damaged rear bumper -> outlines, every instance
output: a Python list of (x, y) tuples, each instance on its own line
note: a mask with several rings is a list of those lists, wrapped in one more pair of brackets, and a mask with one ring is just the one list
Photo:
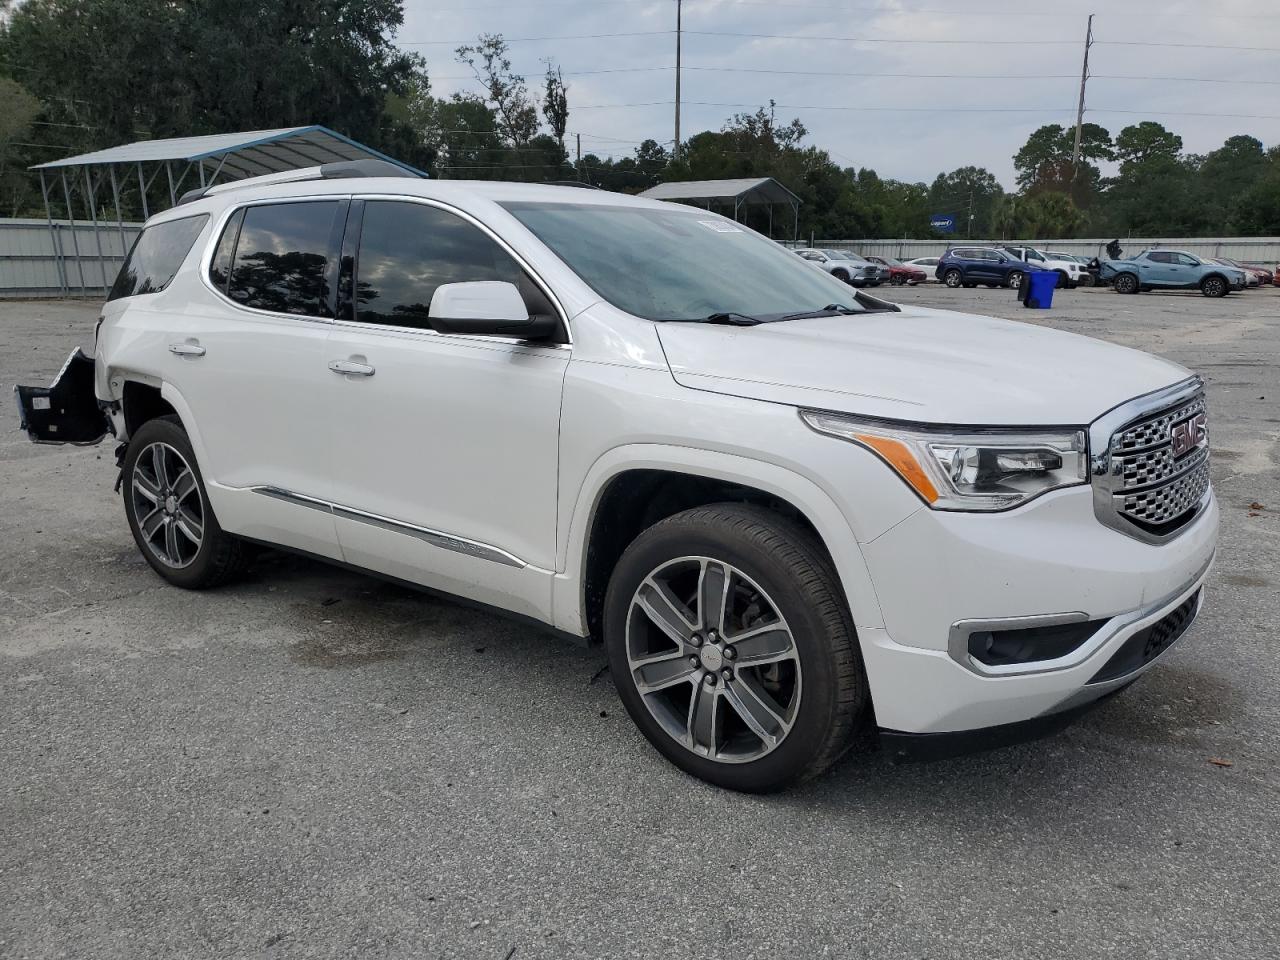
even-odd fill
[(95, 362), (78, 347), (68, 358), (50, 387), (38, 387), (18, 385), (14, 389), (21, 427), (34, 443), (89, 445), (96, 444), (113, 431), (112, 424), (95, 393)]

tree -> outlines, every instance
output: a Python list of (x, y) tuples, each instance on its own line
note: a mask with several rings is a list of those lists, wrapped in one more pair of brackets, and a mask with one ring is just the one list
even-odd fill
[(22, 154), (14, 144), (28, 136), (41, 109), (41, 103), (17, 83), (7, 77), (0, 77), (0, 197), (9, 216), (17, 216), (33, 193), (30, 182), (23, 169)]
[(557, 142), (563, 151), (569, 111), (566, 86), (559, 67), (553, 67), (551, 61), (547, 59), (544, 83), (543, 116)]
[(939, 174), (929, 189), (930, 214), (953, 214), (958, 229), (963, 236), (987, 237), (992, 234), (992, 214), (997, 200), (1005, 194), (996, 177), (984, 168), (967, 166), (945, 174)]
[(1180, 154), (1183, 144), (1182, 138), (1168, 130), (1162, 124), (1152, 121), (1143, 122), (1123, 128), (1115, 139), (1114, 159), (1120, 162), (1122, 175), (1132, 169), (1133, 165), (1144, 163), (1155, 159), (1174, 160)]
[(1078, 168), (1073, 164), (1074, 146), (1074, 129), (1055, 124), (1042, 126), (1032, 133), (1024, 145), (1013, 158), (1019, 187), (1028, 193), (1038, 190), (1069, 191), (1086, 200), (1095, 192), (1101, 177), (1096, 161), (1112, 159), (1113, 154), (1109, 131), (1095, 123), (1084, 123), (1081, 131), (1080, 164)]
[(1260, 141), (1249, 135), (1237, 135), (1228, 138), (1220, 148), (1209, 153), (1200, 168), (1200, 173), (1207, 189), (1220, 201), (1237, 196), (1252, 187), (1267, 169), (1267, 159)]
[(321, 123), (378, 148), (387, 142), (387, 95), (402, 92), (420, 61), (397, 48), (391, 40), (404, 18), (400, 0), (215, 0), (27, 0), (14, 9), (0, 36), (0, 70), (20, 80), (45, 106), (37, 143), (48, 137), (43, 159), (135, 140)]
[(475, 44), (459, 46), (455, 52), (458, 60), (468, 65), (485, 89), (489, 105), (494, 109), (499, 119), (499, 130), (512, 146), (519, 148), (527, 144), (537, 131), (539, 124), (537, 112), (525, 85), (525, 78), (513, 72), (507, 53), (507, 44), (501, 34), (482, 34)]

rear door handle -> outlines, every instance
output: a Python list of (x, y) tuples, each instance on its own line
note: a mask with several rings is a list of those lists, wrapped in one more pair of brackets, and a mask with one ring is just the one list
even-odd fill
[(170, 344), (168, 348), (171, 353), (180, 356), (201, 357), (205, 355), (206, 349), (197, 343), (184, 342)]
[(369, 377), (374, 375), (375, 369), (372, 365), (350, 360), (333, 360), (328, 363), (329, 369), (339, 374)]

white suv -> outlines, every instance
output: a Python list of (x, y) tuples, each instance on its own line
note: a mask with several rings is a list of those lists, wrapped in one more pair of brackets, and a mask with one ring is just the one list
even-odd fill
[(1087, 274), (1087, 269), (1077, 261), (1062, 259), (1034, 248), (1022, 246), (1005, 246), (1000, 249), (1024, 262), (1035, 264), (1043, 268), (1053, 270), (1059, 274), (1058, 287), (1071, 289), (1077, 287)]
[(1184, 368), (1139, 352), (1035, 326), (883, 302), (835, 281), (751, 230), (702, 210), (573, 187), (362, 177), (363, 168), (319, 169), (286, 181), (219, 187), (149, 220), (103, 309), (93, 358), (74, 354), (52, 388), (18, 388), (23, 424), (36, 441), (90, 443), (110, 432), (120, 441), (124, 511), (141, 552), (160, 577), (186, 589), (223, 584), (247, 561), (246, 543), (269, 544), (477, 601), (573, 637), (603, 640), (620, 697), (647, 738), (679, 767), (724, 787), (765, 792), (817, 774), (873, 731), (894, 755), (930, 755), (1004, 743), (1047, 731), (1142, 674), (1196, 616), (1216, 539), (1218, 512), (1210, 488), (1203, 383)]

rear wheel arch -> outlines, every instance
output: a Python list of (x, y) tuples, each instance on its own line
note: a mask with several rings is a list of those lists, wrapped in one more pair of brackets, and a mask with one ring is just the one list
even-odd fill
[(126, 434), (130, 438), (149, 420), (167, 416), (179, 416), (170, 402), (164, 398), (161, 387), (138, 379), (124, 378), (120, 394)]

